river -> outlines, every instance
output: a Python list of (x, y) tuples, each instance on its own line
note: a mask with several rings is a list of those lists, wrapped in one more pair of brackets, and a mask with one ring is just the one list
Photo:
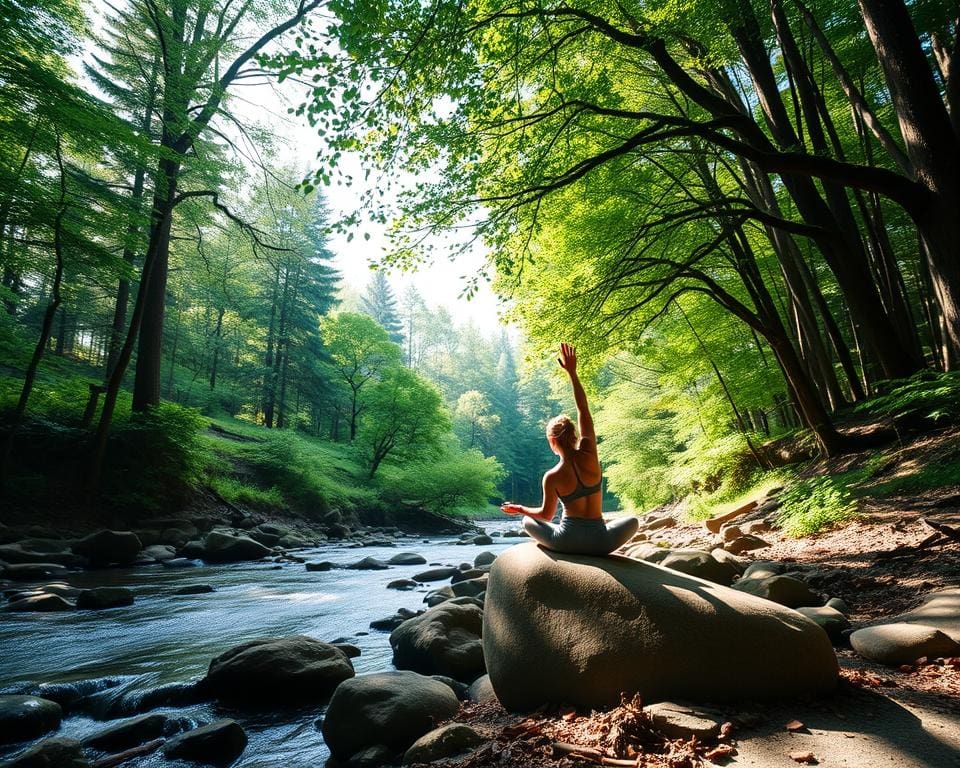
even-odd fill
[[(379, 571), (344, 570), (306, 571), (304, 564), (259, 562), (176, 569), (155, 565), (73, 572), (64, 581), (75, 587), (126, 586), (136, 593), (133, 606), (107, 610), (52, 613), (0, 613), (0, 693), (35, 692), (37, 686), (65, 685), (93, 693), (65, 718), (55, 735), (82, 738), (122, 720), (103, 721), (106, 711), (161, 685), (188, 682), (204, 675), (212, 658), (241, 642), (263, 637), (302, 634), (326, 641), (345, 638), (363, 651), (353, 662), (357, 675), (393, 669), (388, 632), (369, 629), (370, 621), (392, 615), (398, 608), (421, 609), (425, 593), (448, 582), (440, 582), (409, 591), (387, 590), (386, 585), (395, 579), (408, 578), (428, 566), (395, 566)], [(195, 725), (231, 716), (245, 728), (250, 743), (233, 768), (322, 767), (329, 754), (316, 723), (324, 707), (281, 708), (253, 713), (238, 711), (208, 702), (181, 707), (163, 707), (153, 710)], [(481, 551), (499, 552), (523, 539), (494, 537), (492, 545), (457, 545), (448, 537), (398, 538), (395, 547), (353, 547), (331, 544), (292, 553), (309, 561), (327, 560), (344, 565), (368, 556), (386, 560), (400, 552), (418, 552), (432, 564), (456, 565), (472, 561)], [(185, 767), (196, 764), (167, 760), (159, 752), (123, 765)], [(192, 584), (211, 584), (214, 593), (174, 596), (175, 589)], [(518, 527), (514, 519), (480, 522), (490, 534)], [(29, 744), (0, 747), (0, 760), (17, 753)], [(276, 702), (284, 701), (283, 691), (277, 691)]]

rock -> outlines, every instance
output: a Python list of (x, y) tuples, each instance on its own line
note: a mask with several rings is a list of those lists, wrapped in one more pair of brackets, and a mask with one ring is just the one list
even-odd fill
[(247, 535), (252, 539), (266, 547), (271, 548), (278, 545), (281, 538), (281, 536), (277, 534), (267, 533), (260, 530), (251, 530)]
[(644, 711), (650, 716), (657, 730), (664, 735), (671, 739), (681, 739), (688, 740), (695, 736), (699, 742), (713, 741), (718, 736), (723, 721), (706, 713), (688, 705), (679, 704), (672, 702), (661, 702), (644, 707)]
[(210, 724), (193, 729), (170, 739), (163, 746), (163, 752), (166, 757), (173, 759), (184, 759), (214, 765), (229, 765), (244, 751), (247, 744), (247, 736), (243, 729), (234, 719), (223, 719)]
[(39, 593), (17, 599), (4, 606), (3, 610), (11, 612), (54, 612), (72, 610), (76, 607), (64, 598), (58, 595)]
[(361, 541), (361, 546), (366, 547), (396, 547), (396, 544), (393, 540), (385, 538), (368, 538)]
[(470, 701), (481, 703), (494, 702), (498, 701), (488, 674), (484, 674), (471, 683), (468, 689), (467, 695)]
[(418, 582), (424, 583), (449, 579), (459, 572), (459, 569), (452, 567), (445, 567), (435, 568), (415, 574), (412, 578)]
[(471, 543), (478, 545), (489, 545), (494, 543), (491, 537), (485, 534), (481, 534), (472, 538)]
[(461, 568), (451, 579), (451, 584), (455, 584), (461, 581), (478, 578), (485, 575), (488, 571), (488, 569), (481, 569), (470, 567), (468, 563), (468, 568), (464, 569)]
[(277, 638), (267, 638), (248, 642), (232, 648), (211, 661), (207, 675), (199, 684), (200, 692), (229, 702), (244, 705), (267, 705), (292, 699), (299, 701), (323, 701), (342, 681), (354, 676), (353, 666), (344, 652), (334, 646), (303, 635), (293, 635)]
[(408, 590), (415, 589), (418, 585), (418, 583), (410, 579), (401, 579), (392, 581), (387, 584), (387, 589)]
[(421, 554), (410, 552), (403, 552), (392, 556), (387, 562), (392, 565), (419, 565), (426, 564), (427, 560)]
[(856, 652), (866, 658), (883, 664), (894, 665), (911, 664), (921, 657), (946, 657), (960, 655), (960, 644), (943, 632), (931, 626), (905, 623), (891, 623), (859, 629), (850, 635), (850, 642)]
[(456, 597), (450, 585), (446, 585), (430, 592), (426, 595), (423, 601), (430, 609)]
[(471, 681), (485, 672), (483, 653), (480, 637), (484, 611), (474, 605), (461, 605), (441, 604), (428, 610), (421, 615), (407, 620), (391, 633), (390, 642), (393, 652), (393, 660), (396, 668), (414, 670), (426, 675), (435, 674), (446, 675), (465, 682)]
[(334, 757), (344, 761), (366, 748), (380, 744), (394, 753), (401, 753), (411, 746), (417, 739), (434, 728), (436, 723), (453, 716), (458, 711), (459, 703), (452, 690), (441, 682), (409, 671), (397, 671), (365, 675), (345, 681), (334, 692), (321, 726), (324, 739)]
[(818, 606), (823, 602), (821, 597), (804, 582), (791, 576), (781, 575), (776, 575), (763, 578), (748, 578), (746, 575), (734, 584), (733, 588), (791, 608), (797, 608), (803, 606)]
[(40, 540), (26, 540), (18, 543), (0, 546), (0, 560), (12, 564), (52, 563), (68, 567), (80, 567), (89, 563), (89, 559), (65, 550), (69, 543), (61, 541), (57, 542), (58, 547), (40, 545)]
[(218, 531), (212, 531), (204, 538), (202, 558), (210, 562), (235, 562), (261, 559), (272, 553), (269, 548), (247, 536), (236, 536)]
[(176, 551), (174, 547), (170, 545), (160, 544), (154, 544), (144, 548), (142, 555), (160, 562), (176, 558)]
[(265, 533), (282, 537), (290, 533), (289, 528), (273, 523), (266, 522), (258, 525), (257, 528), (261, 531)]
[(488, 566), (493, 563), (497, 556), (493, 552), (485, 551), (477, 555), (474, 560), (474, 567)]
[(131, 531), (125, 531), (101, 530), (84, 538), (73, 544), (72, 549), (75, 553), (88, 558), (94, 566), (103, 566), (111, 564), (128, 564), (136, 560), (143, 547), (139, 537)]
[(323, 572), (331, 570), (337, 566), (333, 562), (327, 561), (323, 561), (319, 562), (308, 562), (304, 565), (307, 571), (319, 571)]
[(704, 527), (710, 532), (715, 534), (719, 532), (722, 526), (726, 523), (756, 508), (758, 504), (757, 501), (752, 501), (747, 504), (740, 507), (730, 512), (704, 521)]
[(78, 609), (102, 610), (110, 608), (128, 606), (134, 604), (134, 593), (129, 589), (122, 587), (99, 587), (91, 589), (84, 590), (78, 595), (76, 603)]
[(0, 744), (6, 744), (33, 739), (57, 728), (62, 718), (62, 709), (60, 705), (52, 701), (38, 697), (21, 695), (0, 695)]
[(379, 768), (386, 764), (395, 762), (396, 755), (387, 746), (380, 744), (376, 744), (359, 751), (351, 756), (347, 762), (348, 768)]
[(743, 535), (744, 532), (739, 525), (728, 525), (721, 528), (720, 535), (722, 539), (725, 543), (731, 542)]
[(350, 527), (341, 523), (332, 523), (327, 526), (327, 534), (329, 538), (336, 539), (343, 539), (349, 537), (352, 531)]
[(57, 582), (44, 585), (39, 589), (44, 593), (53, 594), (62, 597), (76, 597), (82, 591), (80, 588), (74, 587), (62, 582)]
[(82, 755), (82, 744), (73, 738), (58, 737), (44, 740), (8, 762), (3, 762), (3, 768), (89, 768), (90, 764)]
[(826, 605), (817, 607), (797, 607), (797, 611), (817, 623), (827, 634), (834, 643), (840, 643), (844, 638), (843, 633), (850, 628), (850, 622), (844, 614), (830, 606)]
[(716, 561), (734, 568), (738, 574), (742, 575), (748, 566), (750, 561), (732, 554), (721, 548), (719, 547), (712, 549), (710, 554)]
[(932, 593), (927, 596), (919, 607), (903, 614), (886, 619), (885, 623), (898, 623), (919, 624), (936, 628), (960, 644), (960, 588), (952, 588)]
[(162, 566), (169, 568), (187, 568), (200, 567), (201, 563), (196, 560), (183, 557), (178, 557), (171, 560), (162, 561)]
[(467, 700), (469, 695), (469, 687), (467, 684), (444, 675), (431, 675), (430, 677), (443, 683), (451, 688), (459, 700)]
[(484, 738), (472, 728), (462, 723), (450, 723), (435, 729), (420, 737), (404, 754), (402, 764), (427, 763), (461, 754), (484, 742)]
[(742, 527), (744, 533), (756, 535), (768, 532), (773, 530), (771, 523), (766, 520), (757, 520), (744, 524)]
[(851, 610), (846, 602), (840, 598), (831, 598), (826, 602), (825, 606), (836, 610), (846, 616), (850, 616)]
[(365, 557), (359, 561), (345, 566), (347, 569), (358, 570), (384, 570), (390, 567), (387, 563), (372, 557)]
[(483, 618), (483, 650), (489, 675), (500, 702), (509, 710), (531, 710), (545, 704), (564, 702), (580, 707), (602, 707), (619, 703), (621, 693), (639, 693), (647, 701), (669, 698), (716, 701), (786, 698), (829, 691), (837, 684), (838, 660), (825, 633), (806, 617), (765, 600), (647, 563), (617, 556), (597, 557), (558, 554), (529, 544), (513, 547), (500, 555), (491, 569)]
[(735, 577), (739, 574), (739, 570), (731, 564), (719, 562), (706, 552), (695, 550), (675, 550), (659, 563), (664, 567), (729, 587)]
[(184, 524), (167, 528), (162, 531), (160, 535), (160, 543), (166, 545), (172, 546), (176, 548), (182, 547), (187, 543), (199, 535), (198, 527), (185, 523)]
[(177, 589), (172, 593), (175, 595), (190, 595), (205, 594), (214, 592), (215, 590), (213, 586), (206, 584), (196, 584), (194, 585), (186, 585)]
[(349, 658), (355, 658), (362, 655), (362, 650), (357, 646), (353, 644), (345, 642), (332, 642), (331, 645), (332, 645), (340, 650)]
[(53, 563), (21, 563), (19, 564), (7, 564), (4, 569), (5, 578), (15, 581), (29, 581), (44, 580), (54, 577), (62, 577), (66, 575), (68, 569), (61, 564)]
[(421, 614), (401, 607), (394, 615), (380, 619), (372, 621), (369, 626), (373, 629), (391, 631), (400, 626), (403, 622)]
[(758, 560), (748, 564), (742, 576), (743, 578), (762, 579), (781, 574), (787, 569), (787, 564), (775, 561), (768, 561)]
[(482, 577), (469, 579), (453, 583), (450, 587), (456, 597), (475, 597), (484, 592), (487, 587), (487, 576), (485, 573)]
[(106, 729), (83, 739), (82, 745), (106, 752), (119, 752), (159, 737), (163, 735), (164, 727), (168, 719), (166, 715), (160, 714), (145, 714)]
[(671, 516), (666, 516), (664, 517), (656, 518), (648, 522), (642, 523), (641, 526), (644, 530), (655, 530), (676, 526), (676, 519)]
[(758, 537), (750, 534), (745, 534), (724, 545), (724, 549), (734, 554), (740, 554), (744, 552), (764, 548), (771, 546), (769, 543)]
[(288, 534), (281, 537), (278, 543), (279, 546), (285, 549), (301, 549), (313, 546), (313, 542), (308, 540), (303, 537), (292, 534)]

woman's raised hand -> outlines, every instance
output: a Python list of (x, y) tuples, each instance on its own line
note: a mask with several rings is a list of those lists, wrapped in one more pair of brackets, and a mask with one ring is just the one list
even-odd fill
[(576, 349), (571, 345), (565, 343), (561, 343), (560, 352), (560, 356), (557, 361), (561, 367), (571, 374), (576, 372)]

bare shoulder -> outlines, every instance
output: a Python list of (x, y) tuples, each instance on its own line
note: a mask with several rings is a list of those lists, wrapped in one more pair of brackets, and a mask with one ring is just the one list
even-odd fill
[(596, 439), (589, 437), (581, 437), (577, 449), (577, 453), (584, 455), (597, 456), (597, 450)]

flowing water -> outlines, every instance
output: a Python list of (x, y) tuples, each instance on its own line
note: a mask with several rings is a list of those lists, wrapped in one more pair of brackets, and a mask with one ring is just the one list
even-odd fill
[[(362, 656), (352, 659), (357, 675), (393, 669), (388, 632), (369, 629), (370, 621), (392, 615), (398, 608), (421, 609), (425, 593), (448, 582), (440, 582), (410, 591), (386, 590), (389, 581), (407, 578), (429, 566), (395, 566), (379, 571), (343, 570), (308, 572), (303, 564), (260, 562), (173, 569), (157, 565), (76, 572), (63, 580), (75, 587), (126, 586), (136, 593), (133, 606), (100, 611), (73, 611), (58, 613), (0, 613), (0, 693), (63, 694), (79, 699), (54, 735), (81, 738), (119, 722), (118, 713), (133, 714), (145, 695), (159, 686), (191, 682), (204, 675), (212, 658), (241, 642), (264, 637), (302, 633), (325, 641), (345, 639), (362, 649)], [(235, 718), (246, 731), (250, 742), (234, 768), (322, 766), (329, 755), (316, 724), (324, 707), (276, 707), (253, 713), (237, 711), (208, 702), (180, 707), (163, 706), (149, 710), (197, 725), (225, 717)], [(447, 538), (399, 538), (396, 547), (348, 547), (332, 544), (293, 553), (307, 560), (348, 564), (369, 556), (385, 560), (400, 552), (418, 552), (430, 562), (457, 566), (486, 550), (499, 553), (519, 539), (494, 537), (492, 545), (457, 545)], [(176, 767), (182, 764), (156, 753), (124, 765)], [(214, 593), (176, 596), (174, 590), (192, 584), (211, 584)], [(489, 533), (518, 527), (514, 519), (482, 523)], [(11, 756), (30, 744), (0, 747), (0, 760)], [(269, 705), (281, 705), (285, 692), (278, 690)]]

